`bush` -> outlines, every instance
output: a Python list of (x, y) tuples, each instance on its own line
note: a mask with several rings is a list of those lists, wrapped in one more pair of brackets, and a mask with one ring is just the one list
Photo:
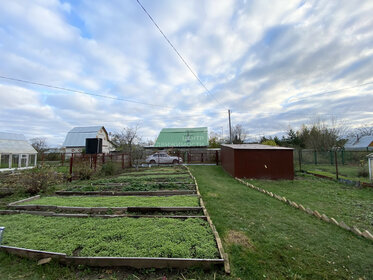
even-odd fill
[(17, 183), (23, 191), (32, 195), (36, 194), (40, 192), (46, 192), (49, 186), (57, 184), (62, 183), (63, 179), (63, 175), (57, 172), (49, 167), (40, 167), (25, 171), (19, 174), (17, 179)]
[(112, 162), (108, 162), (104, 164), (103, 164), (101, 168), (101, 173), (106, 176), (108, 176), (116, 174), (117, 170), (117, 169), (114, 163)]
[(74, 163), (73, 168), (73, 174), (79, 177), (80, 180), (87, 180), (91, 179), (91, 178), (95, 172), (95, 170), (91, 168), (89, 162), (80, 162), (78, 163)]

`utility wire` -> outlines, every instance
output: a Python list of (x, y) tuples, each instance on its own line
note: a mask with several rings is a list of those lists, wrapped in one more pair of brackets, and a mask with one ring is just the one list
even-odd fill
[(215, 97), (210, 91), (207, 87), (201, 80), (196, 73), (186, 61), (180, 53), (168, 38), (155, 21), (139, 0), (136, 0), (137, 2), (150, 19), (168, 43), (176, 53), (195, 78), (196, 78), (201, 85), (206, 91), (209, 95), (213, 97), (218, 104), (222, 106), (222, 105)]
[(79, 90), (75, 90), (63, 87), (55, 86), (47, 84), (36, 82), (21, 79), (9, 77), (4, 76), (0, 75), (0, 78), (13, 81), (35, 85), (45, 87), (61, 90), (71, 92), (83, 94), (93, 96), (116, 100), (133, 103), (144, 105), (160, 107), (165, 108), (172, 109), (174, 108), (162, 105), (146, 103), (138, 101), (126, 99), (118, 97), (115, 97), (107, 95), (97, 94)]

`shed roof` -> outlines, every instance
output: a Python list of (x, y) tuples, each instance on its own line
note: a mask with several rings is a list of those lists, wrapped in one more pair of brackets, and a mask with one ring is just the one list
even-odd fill
[(32, 144), (28, 143), (24, 135), (11, 133), (0, 132), (0, 154), (35, 154), (38, 152), (30, 145)]
[(208, 147), (208, 131), (207, 127), (198, 127), (196, 128), (166, 128), (162, 129), (158, 137), (154, 146), (159, 148), (172, 147)]
[(103, 128), (106, 132), (105, 128), (102, 126), (92, 126), (90, 127), (75, 127), (69, 131), (66, 137), (62, 146), (65, 147), (82, 147), (86, 145), (86, 139), (89, 138), (96, 138), (99, 131), (99, 130)]
[(348, 140), (348, 142), (344, 145), (345, 149), (365, 149), (371, 145), (373, 141), (373, 135), (369, 136), (364, 136), (358, 139), (353, 138)]
[(222, 146), (225, 146), (233, 149), (248, 150), (293, 150), (293, 148), (283, 147), (266, 145), (258, 144), (222, 144)]

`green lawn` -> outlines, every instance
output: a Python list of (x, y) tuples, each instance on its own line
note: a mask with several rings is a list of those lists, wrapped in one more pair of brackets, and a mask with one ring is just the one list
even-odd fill
[(265, 180), (247, 180), (249, 183), (290, 199), (295, 202), (311, 209), (335, 218), (339, 221), (343, 221), (350, 226), (357, 226), (359, 229), (373, 231), (373, 189), (365, 188), (360, 189), (352, 186), (343, 185), (339, 183), (332, 181), (318, 178), (311, 175), (301, 175), (292, 180), (279, 180), (275, 181)]
[(335, 226), (319, 220), (264, 194), (251, 189), (236, 181), (219, 167), (213, 166), (191, 166), (192, 173), (196, 176), (203, 199), (214, 223), (223, 241), (224, 247), (229, 255), (233, 276), (242, 279), (358, 279), (373, 279), (373, 242), (359, 237)]
[(92, 196), (60, 196), (42, 197), (39, 199), (25, 202), (19, 205), (44, 205), (65, 206), (88, 207), (114, 207), (141, 206), (164, 207), (199, 207), (199, 201), (198, 196), (188, 195), (177, 195), (175, 196), (104, 196), (100, 197)]
[(64, 218), (46, 217), (21, 214), (0, 216), (0, 224), (6, 227), (3, 241), (3, 245), (39, 250), (64, 253), (68, 255), (91, 256), (130, 257), (163, 257), (186, 258), (215, 258), (219, 257), (213, 234), (207, 222), (200, 219), (189, 219), (185, 220), (161, 218), (142, 218), (138, 219), (128, 218), (105, 219), (95, 218), (82, 219), (78, 218)]
[[(369, 174), (368, 177), (358, 177), (359, 167), (360, 166), (346, 165), (338, 165), (338, 169), (339, 177), (340, 178), (356, 181), (359, 181), (368, 183), (372, 183), (369, 178)], [(310, 172), (319, 174), (334, 178), (336, 178), (336, 169), (335, 165), (325, 164), (316, 164), (318, 165), (310, 164), (302, 164), (302, 169)]]

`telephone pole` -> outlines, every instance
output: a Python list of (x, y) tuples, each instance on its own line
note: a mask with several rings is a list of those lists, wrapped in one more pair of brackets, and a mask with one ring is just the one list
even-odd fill
[(230, 109), (228, 109), (229, 123), (229, 128), (230, 140), (230, 144), (232, 144), (232, 136), (231, 123), (231, 119), (230, 115), (231, 113)]

